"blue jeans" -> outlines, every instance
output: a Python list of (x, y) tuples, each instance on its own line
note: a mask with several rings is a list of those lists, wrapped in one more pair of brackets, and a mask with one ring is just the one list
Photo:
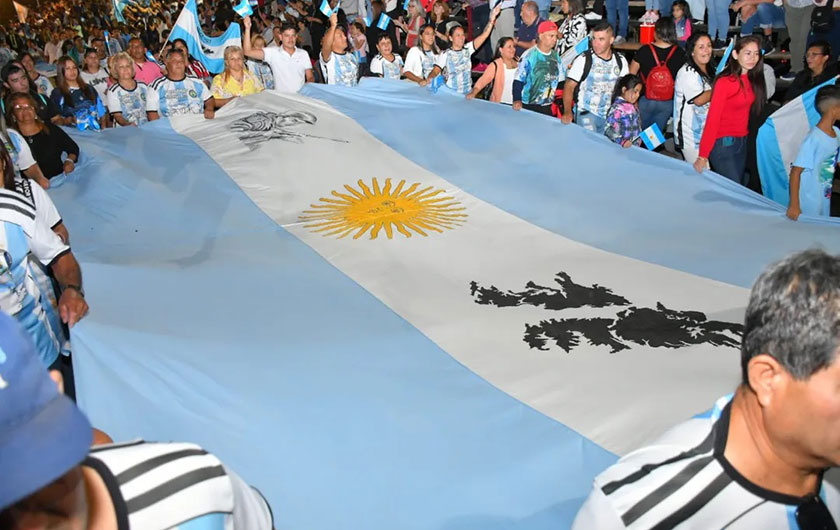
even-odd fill
[(708, 24), (709, 34), (712, 39), (726, 40), (729, 26), (729, 0), (706, 0), (708, 19)]
[(731, 180), (744, 186), (748, 186), (748, 179), (745, 173), (747, 156), (747, 136), (742, 137), (725, 137), (717, 139), (709, 156), (709, 161), (713, 170), (719, 174)]
[(605, 131), (606, 123), (606, 118), (601, 117), (596, 114), (586, 111), (581, 112), (576, 112), (576, 116), (575, 123), (587, 130), (603, 135)]
[(752, 34), (756, 25), (763, 29), (766, 28), (785, 28), (785, 15), (784, 8), (770, 3), (762, 3), (757, 5), (757, 11), (746, 21), (744, 21), (741, 27), (741, 35), (743, 36)]
[(629, 0), (606, 0), (606, 7), (607, 21), (612, 25), (616, 35), (626, 38), (628, 29), (629, 11)]
[(672, 10), (673, 4), (675, 0), (659, 0), (659, 4), (660, 16), (664, 16), (671, 17), (672, 15)]
[(673, 99), (662, 101), (650, 100), (643, 96), (639, 100), (639, 110), (641, 118), (643, 130), (649, 128), (653, 123), (657, 124), (664, 135), (666, 128), (668, 119), (673, 115)]

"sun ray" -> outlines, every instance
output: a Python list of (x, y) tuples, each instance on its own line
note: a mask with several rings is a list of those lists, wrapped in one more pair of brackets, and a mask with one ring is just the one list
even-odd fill
[(415, 234), (427, 237), (432, 233), (442, 234), (446, 230), (454, 229), (466, 222), (468, 215), (463, 213), (466, 209), (454, 198), (446, 195), (445, 190), (414, 183), (406, 187), (406, 181), (401, 179), (393, 189), (391, 179), (387, 177), (381, 187), (377, 178), (372, 178), (369, 186), (361, 179), (357, 182), (358, 188), (344, 184), (345, 193), (333, 190), (330, 195), (336, 198), (321, 198), (319, 203), (310, 205), (311, 209), (304, 211), (299, 217), (304, 227), (316, 233), (341, 239), (351, 235), (354, 240), (367, 236), (371, 239), (377, 239), (383, 231), (388, 239), (392, 239), (396, 231), (409, 239)]

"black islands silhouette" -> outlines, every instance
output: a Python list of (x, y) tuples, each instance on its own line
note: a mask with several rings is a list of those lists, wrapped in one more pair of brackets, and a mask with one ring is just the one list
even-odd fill
[(477, 304), (500, 307), (533, 306), (555, 311), (584, 307), (603, 308), (614, 306), (623, 308), (612, 317), (576, 318), (551, 318), (535, 324), (526, 324), (523, 340), (533, 349), (548, 350), (551, 342), (568, 353), (578, 346), (583, 338), (593, 346), (607, 345), (615, 353), (631, 348), (632, 344), (675, 349), (698, 344), (738, 347), (743, 331), (742, 324), (709, 320), (703, 312), (672, 310), (659, 303), (653, 308), (633, 306), (625, 297), (614, 294), (611, 289), (595, 284), (588, 286), (576, 284), (566, 272), (558, 272), (554, 279), (559, 288), (539, 285), (532, 281), (527, 282), (523, 291), (503, 291), (494, 286), (484, 287), (472, 280), (469, 291)]

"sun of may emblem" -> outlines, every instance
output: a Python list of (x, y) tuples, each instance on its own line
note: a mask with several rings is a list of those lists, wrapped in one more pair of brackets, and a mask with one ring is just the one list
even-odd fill
[(452, 229), (464, 223), (467, 216), (459, 202), (443, 194), (445, 190), (436, 190), (431, 186), (419, 189), (420, 183), (415, 183), (405, 188), (405, 179), (392, 189), (391, 179), (386, 179), (384, 187), (380, 188), (377, 178), (372, 178), (372, 189), (362, 180), (358, 181), (358, 190), (350, 185), (343, 186), (348, 193), (332, 192), (333, 198), (321, 198), (319, 203), (311, 205), (311, 210), (304, 211), (300, 217), (306, 227), (327, 236), (337, 235), (341, 239), (353, 233), (353, 239), (357, 239), (370, 232), (370, 239), (376, 239), (382, 230), (390, 240), (395, 230), (406, 237), (411, 237), (413, 232), (427, 237), (430, 231), (442, 233), (444, 229)]

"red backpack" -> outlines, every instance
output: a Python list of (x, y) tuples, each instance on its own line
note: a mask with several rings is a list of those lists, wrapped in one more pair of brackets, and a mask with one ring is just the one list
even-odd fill
[(656, 62), (656, 66), (650, 70), (645, 81), (645, 94), (648, 100), (665, 101), (673, 99), (675, 83), (673, 76), (667, 64), (678, 47), (673, 46), (664, 62), (660, 62), (653, 45), (649, 45), (653, 57)]

